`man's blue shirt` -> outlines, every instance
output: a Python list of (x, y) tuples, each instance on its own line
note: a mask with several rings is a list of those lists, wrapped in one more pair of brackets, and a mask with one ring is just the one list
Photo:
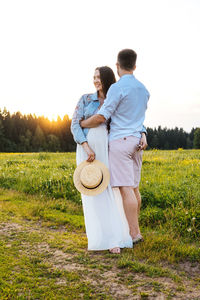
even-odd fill
[(143, 124), (145, 117), (145, 112), (147, 108), (147, 103), (149, 99), (150, 95), (148, 91), (142, 83), (136, 79), (134, 75), (130, 74), (125, 74), (115, 83), (109, 88), (106, 99), (97, 114), (103, 115), (106, 120), (107, 120), (111, 117), (110, 131), (109, 136), (109, 141), (119, 139), (123, 137), (130, 136), (135, 136), (141, 139), (141, 132), (145, 131)]

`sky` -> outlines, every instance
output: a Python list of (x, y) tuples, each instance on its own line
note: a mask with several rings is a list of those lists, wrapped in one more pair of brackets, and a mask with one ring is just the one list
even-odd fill
[(148, 105), (144, 126), (155, 128), (159, 125), (169, 128), (180, 127), (189, 132), (194, 127), (200, 127), (200, 78), (199, 74), (200, 66), (200, 41), (199, 37), (200, 27), (200, 0), (192, 0), (83, 0), (64, 1), (60, 0), (0, 0), (0, 109), (7, 108), (11, 113), (19, 111), (24, 114), (44, 115), (50, 119), (56, 119), (58, 115), (62, 117), (66, 114), (72, 117), (75, 106), (82, 94), (95, 92), (93, 84), (93, 77), (94, 69), (98, 66), (108, 65), (113, 69), (118, 80), (115, 66), (118, 52), (126, 47), (136, 50), (138, 56), (136, 69), (134, 73), (137, 79), (144, 83), (151, 95)]

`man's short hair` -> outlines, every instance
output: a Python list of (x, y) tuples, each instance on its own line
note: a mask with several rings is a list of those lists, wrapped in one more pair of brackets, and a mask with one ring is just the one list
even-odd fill
[(124, 49), (119, 52), (118, 55), (117, 59), (119, 64), (121, 68), (125, 70), (130, 71), (134, 69), (136, 63), (137, 55), (135, 51), (131, 49)]

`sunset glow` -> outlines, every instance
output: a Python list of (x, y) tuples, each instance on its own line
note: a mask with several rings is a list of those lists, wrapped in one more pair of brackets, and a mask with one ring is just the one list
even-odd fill
[(198, 37), (200, 26), (199, 12), (200, 2), (195, 0), (143, 0), (139, 1), (133, 0), (115, 1), (108, 1), (102, 0), (100, 6), (93, 0), (79, 1), (49, 1), (45, 0), (27, 1), (23, 0), (15, 1), (0, 1), (0, 4), (0, 37), (1, 41), (0, 56), (0, 109), (6, 108), (11, 112), (19, 111), (24, 114), (44, 115), (50, 119), (57, 119), (58, 114), (61, 118), (67, 113), (71, 118), (77, 102), (83, 93), (95, 92), (92, 80), (94, 70), (97, 66), (108, 65), (116, 72), (116, 59), (118, 51), (124, 48), (132, 48), (138, 53), (137, 68), (134, 75), (146, 85), (151, 95), (146, 117), (145, 125), (151, 127), (160, 125), (170, 127), (180, 126), (189, 131), (193, 127), (200, 126), (200, 95), (199, 76), (200, 62), (199, 58), (200, 46)]

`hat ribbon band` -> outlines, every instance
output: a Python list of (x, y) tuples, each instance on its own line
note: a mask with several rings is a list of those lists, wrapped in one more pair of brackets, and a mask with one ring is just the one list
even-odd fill
[(103, 180), (103, 175), (101, 181), (96, 187), (91, 188), (87, 187), (83, 184), (82, 184), (85, 188), (90, 189), (90, 190), (95, 189), (100, 186)]

